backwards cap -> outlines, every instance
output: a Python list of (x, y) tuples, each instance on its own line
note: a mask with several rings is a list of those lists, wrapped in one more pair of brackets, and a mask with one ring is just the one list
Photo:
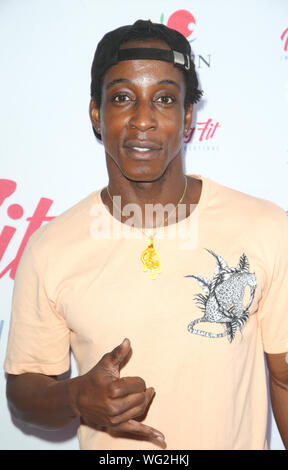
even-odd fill
[[(190, 43), (181, 33), (162, 24), (153, 23), (149, 20), (138, 20), (132, 25), (123, 26), (107, 33), (98, 44), (92, 65), (91, 74), (91, 97), (93, 97), (98, 107), (100, 107), (101, 99), (101, 93), (102, 77), (108, 69), (122, 60), (127, 60), (148, 59), (165, 61), (173, 63), (175, 67), (180, 67), (184, 73), (186, 81), (186, 94), (185, 105), (192, 103), (196, 103), (201, 97), (202, 91), (198, 90), (198, 81), (195, 69), (194, 63), (191, 58), (191, 50)], [(120, 45), (128, 41), (137, 39), (144, 40), (154, 38), (161, 39), (169, 45), (171, 50), (152, 48), (132, 48), (120, 49)], [(94, 132), (99, 139), (101, 137)]]

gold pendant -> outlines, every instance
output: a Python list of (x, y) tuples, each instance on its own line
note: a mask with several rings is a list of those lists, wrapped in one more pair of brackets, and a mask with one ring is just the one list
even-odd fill
[(143, 263), (143, 271), (146, 272), (149, 270), (151, 279), (155, 279), (156, 277), (156, 273), (160, 273), (161, 271), (160, 263), (159, 259), (159, 255), (157, 251), (154, 247), (154, 241), (152, 235), (148, 240), (148, 246), (143, 252), (141, 256), (141, 259)]

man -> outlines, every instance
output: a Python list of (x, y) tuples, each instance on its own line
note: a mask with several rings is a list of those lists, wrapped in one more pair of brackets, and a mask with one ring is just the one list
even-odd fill
[[(288, 335), (287, 308), (288, 268), (288, 225), (285, 212), (273, 203), (232, 190), (199, 175), (185, 176), (183, 169), (182, 140), (191, 124), (193, 105), (201, 96), (193, 64), (190, 59), (190, 45), (181, 34), (162, 25), (140, 20), (133, 25), (121, 28), (107, 34), (98, 45), (92, 68), (90, 115), (94, 131), (104, 144), (109, 180), (107, 187), (97, 191), (33, 234), (22, 257), (16, 277), (9, 340), (5, 368), (8, 374), (7, 397), (13, 415), (36, 426), (53, 429), (67, 425), (80, 416), (79, 440), (83, 449), (266, 449), (267, 397), (264, 357), (266, 351), (274, 413), (284, 444), (288, 448), (288, 366), (286, 360)], [(57, 376), (68, 369), (70, 345), (77, 363), (80, 377), (57, 381)]]

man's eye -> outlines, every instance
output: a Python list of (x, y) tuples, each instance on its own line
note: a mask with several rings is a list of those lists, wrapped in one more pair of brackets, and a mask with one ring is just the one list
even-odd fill
[(129, 96), (126, 94), (119, 94), (112, 96), (112, 101), (118, 103), (122, 103), (130, 100)]
[(161, 96), (154, 101), (159, 102), (162, 104), (171, 104), (175, 102), (176, 101), (174, 97), (172, 96), (166, 95), (162, 95), (164, 96)]

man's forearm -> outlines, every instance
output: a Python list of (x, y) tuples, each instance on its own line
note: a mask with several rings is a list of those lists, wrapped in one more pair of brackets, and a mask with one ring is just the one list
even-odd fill
[(270, 393), (273, 412), (277, 426), (286, 450), (288, 450), (288, 386), (284, 384), (279, 382), (270, 375)]
[(67, 425), (74, 421), (77, 417), (77, 413), (75, 410), (74, 404), (77, 393), (80, 377), (64, 380), (57, 381), (51, 377), (40, 374), (27, 373), (16, 376), (9, 376), (7, 383), (7, 398), (12, 415), (16, 418), (40, 428), (50, 430), (58, 429)]

